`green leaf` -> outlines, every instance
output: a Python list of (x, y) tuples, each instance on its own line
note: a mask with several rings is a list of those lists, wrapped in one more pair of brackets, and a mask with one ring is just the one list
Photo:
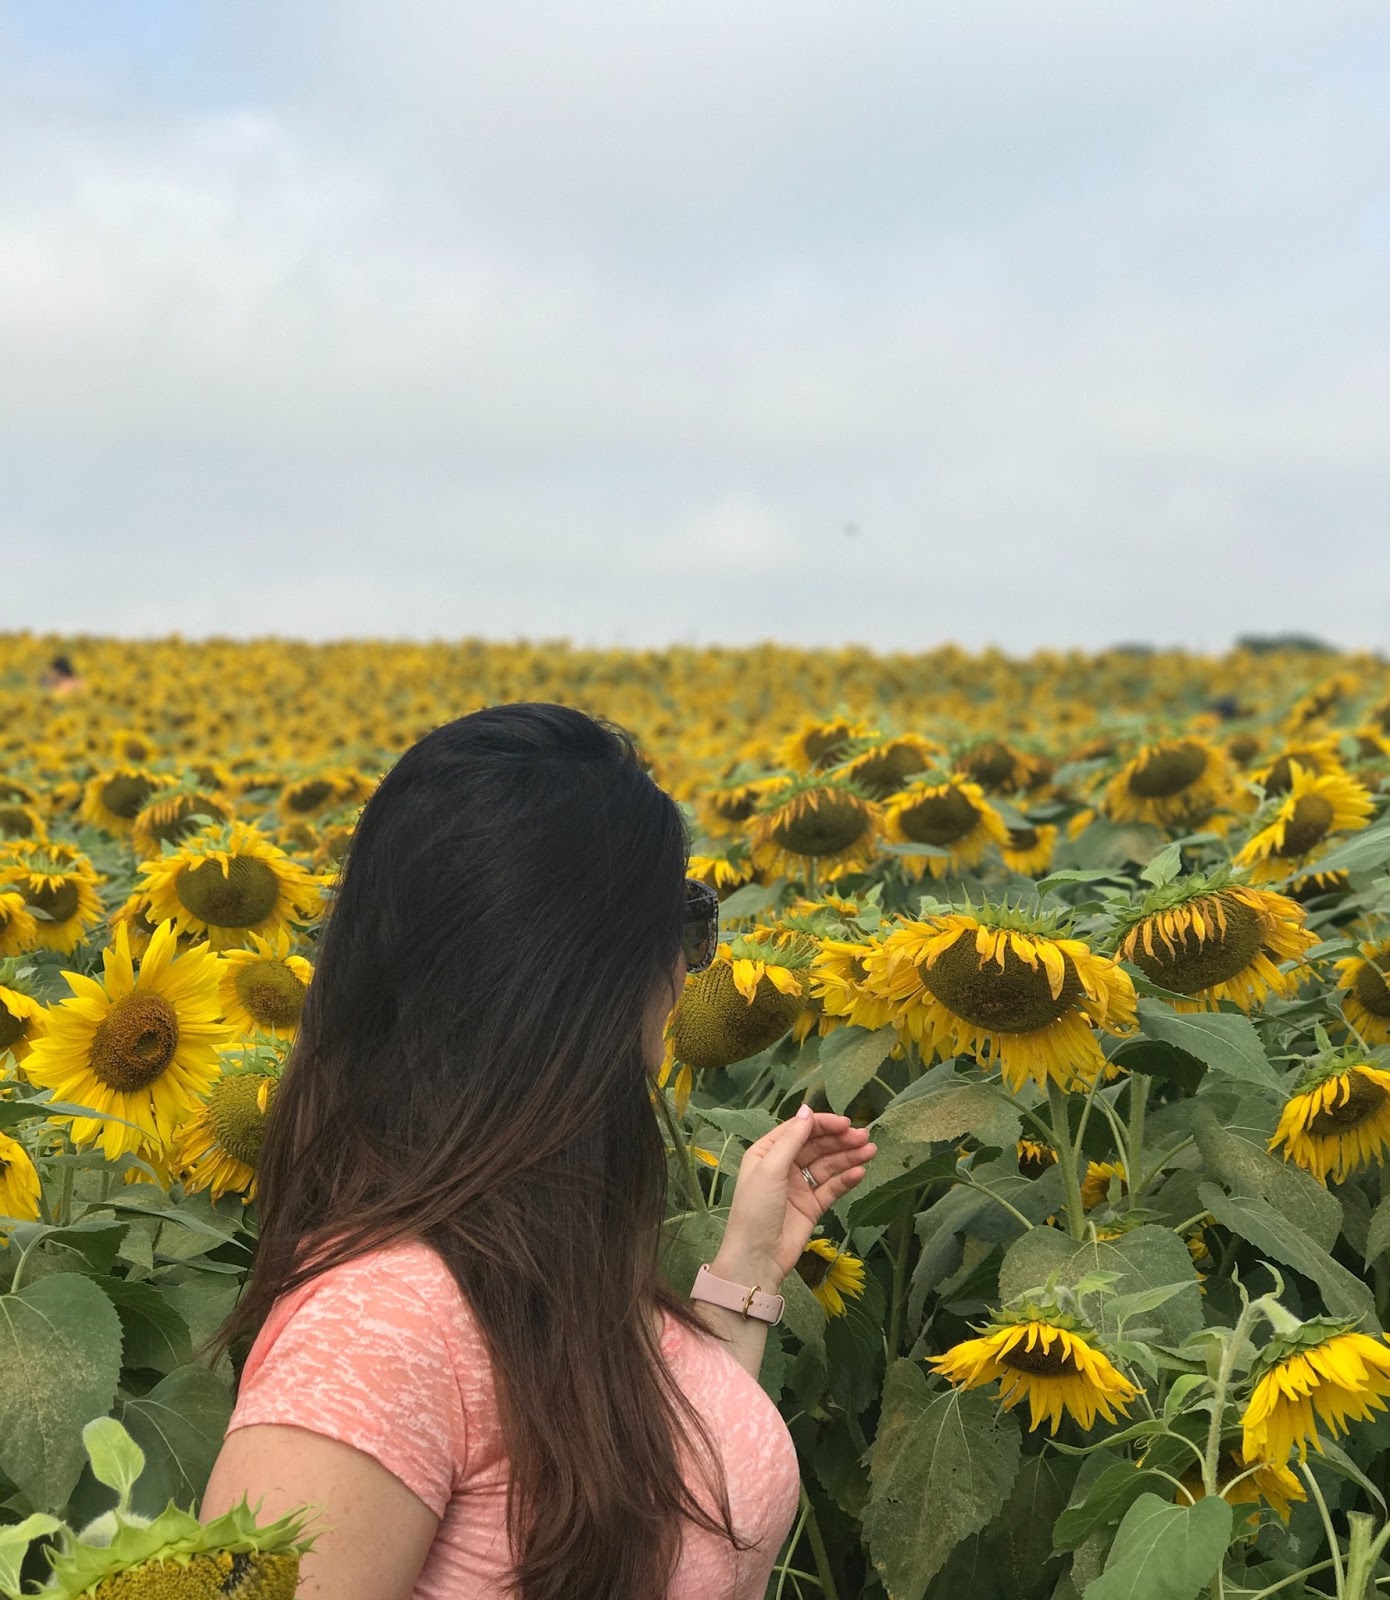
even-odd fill
[(82, 1431), (83, 1442), (93, 1475), (99, 1482), (117, 1492), (119, 1506), (128, 1507), (130, 1494), (145, 1468), (146, 1460), (144, 1453), (119, 1421), (112, 1417), (102, 1417), (89, 1422)]
[(40, 1280), (15, 1293), (0, 1297), (0, 1469), (24, 1494), (35, 1509), (59, 1511), (65, 1504), (86, 1462), (80, 1432), (89, 1420), (109, 1412), (120, 1372), (121, 1332), (117, 1312), (101, 1289), (82, 1274), (64, 1273)]
[(20, 1592), (21, 1571), (30, 1546), (39, 1537), (58, 1533), (64, 1526), (59, 1520), (47, 1514), (34, 1513), (15, 1525), (0, 1526), (0, 1591), (18, 1598)]
[(219, 1451), (233, 1406), (227, 1383), (201, 1365), (186, 1365), (169, 1374), (144, 1396), (121, 1403), (119, 1417), (146, 1455), (147, 1464), (133, 1495), (133, 1509), (141, 1515), (156, 1516), (172, 1498), (183, 1508), (191, 1510), (202, 1495)]
[(1273, 1157), (1261, 1144), (1256, 1144), (1235, 1127), (1223, 1125), (1207, 1107), (1199, 1104), (1194, 1112), (1193, 1132), (1209, 1174), (1237, 1195), (1264, 1200), (1311, 1239), (1321, 1250), (1331, 1251), (1343, 1224), (1342, 1210), (1335, 1197), (1301, 1168)]
[(1370, 1220), (1364, 1254), (1364, 1259), (1367, 1266), (1371, 1265), (1377, 1258), (1390, 1249), (1390, 1194), (1380, 1202)]
[(61, 1227), (35, 1222), (17, 1223), (10, 1228), (11, 1246), (25, 1252), (36, 1246), (61, 1245), (76, 1252), (98, 1272), (108, 1272), (114, 1261), (127, 1225), (112, 1219), (89, 1218)]
[(1075, 1550), (1096, 1530), (1119, 1520), (1143, 1493), (1161, 1492), (1167, 1480), (1159, 1474), (1142, 1470), (1131, 1461), (1119, 1461), (1106, 1466), (1092, 1482), (1083, 1497), (1067, 1508), (1056, 1518), (1052, 1533), (1055, 1549), (1059, 1551)]
[(827, 1098), (833, 1111), (843, 1113), (857, 1095), (873, 1078), (898, 1042), (896, 1030), (887, 1028), (870, 1031), (853, 1025), (834, 1030), (822, 1041), (819, 1056)]
[(1231, 1505), (1216, 1496), (1206, 1497), (1190, 1507), (1176, 1506), (1154, 1494), (1144, 1494), (1131, 1506), (1122, 1521), (1101, 1575), (1085, 1587), (1084, 1600), (1193, 1600), (1218, 1571), (1231, 1536), (1233, 1517)]
[(861, 1182), (841, 1203), (848, 1226), (856, 1227), (886, 1224), (899, 1214), (904, 1207), (912, 1207), (915, 1200), (928, 1185), (955, 1177), (959, 1158), (954, 1150), (932, 1152), (930, 1146), (888, 1138), (878, 1141), (878, 1151)]
[(1019, 1473), (1020, 1433), (1018, 1421), (982, 1393), (950, 1390), (932, 1395), (919, 1364), (898, 1359), (886, 1373), (880, 1422), (870, 1461), (870, 1493), (862, 1522), (874, 1564), (890, 1600), (920, 1600), (956, 1545), (986, 1526), (998, 1513)]
[(1140, 872), (1140, 878), (1156, 887), (1162, 887), (1180, 875), (1182, 871), (1182, 850), (1180, 841), (1173, 841), (1164, 847)]
[(1038, 1600), (1050, 1592), (1057, 1574), (1053, 1564), (1052, 1527), (1064, 1507), (1076, 1474), (1076, 1465), (1049, 1453), (1026, 1458), (1000, 1513), (984, 1537), (995, 1576), (990, 1600)]
[(769, 1112), (753, 1109), (714, 1107), (692, 1107), (693, 1115), (722, 1132), (751, 1144), (777, 1127), (777, 1121)]
[(1268, 1061), (1258, 1035), (1249, 1018), (1241, 1013), (1210, 1012), (1188, 1013), (1175, 1011), (1160, 1002), (1142, 999), (1138, 1003), (1138, 1016), (1142, 1034), (1151, 1039), (1176, 1046), (1218, 1073), (1282, 1095), (1282, 1082)]
[(906, 1100), (886, 1110), (874, 1125), (875, 1139), (886, 1133), (901, 1141), (926, 1143), (955, 1142), (968, 1132), (991, 1148), (1013, 1150), (1021, 1130), (1021, 1117), (1016, 1104), (991, 1083), (965, 1080), (950, 1083), (932, 1092)]
[(783, 1321), (791, 1333), (809, 1350), (813, 1352), (822, 1367), (825, 1365), (825, 1338), (826, 1314), (810, 1288), (794, 1270), (779, 1287), (784, 1299)]
[(1318, 1284), (1329, 1314), (1357, 1321), (1368, 1328), (1378, 1327), (1374, 1299), (1368, 1287), (1318, 1246), (1292, 1221), (1278, 1212), (1266, 1200), (1225, 1194), (1216, 1184), (1201, 1184), (1198, 1198), (1216, 1220), (1276, 1260), (1304, 1274)]
[(747, 884), (732, 892), (720, 905), (720, 921), (735, 921), (756, 917), (777, 906), (780, 895), (778, 888), (754, 884)]
[(121, 1320), (123, 1339), (123, 1366), (127, 1368), (150, 1368), (167, 1374), (193, 1360), (188, 1326), (178, 1311), (154, 1283), (106, 1276), (93, 1279), (112, 1301)]
[(1319, 873), (1332, 871), (1352, 873), (1366, 871), (1390, 861), (1390, 821), (1384, 820), (1363, 830), (1316, 861), (1315, 870)]

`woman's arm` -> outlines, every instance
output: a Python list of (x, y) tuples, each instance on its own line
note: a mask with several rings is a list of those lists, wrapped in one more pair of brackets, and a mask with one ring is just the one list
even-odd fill
[(225, 1438), (201, 1505), (200, 1518), (205, 1522), (231, 1508), (246, 1493), (253, 1508), (263, 1496), (258, 1521), (270, 1521), (303, 1502), (324, 1508), (319, 1520), (326, 1530), (303, 1558), (297, 1596), (337, 1600), (410, 1600), (440, 1520), (413, 1492), (369, 1455), (339, 1441), (292, 1425), (258, 1424), (236, 1429)]

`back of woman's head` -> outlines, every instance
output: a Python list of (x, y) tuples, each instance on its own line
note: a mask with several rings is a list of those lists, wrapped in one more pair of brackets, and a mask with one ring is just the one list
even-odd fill
[(423, 1237), (442, 1253), (489, 1343), (512, 1476), (509, 1509), (521, 1600), (650, 1600), (666, 1586), (682, 1514), (729, 1532), (727, 1505), (717, 1523), (701, 1512), (680, 1478), (674, 1434), (682, 1429), (707, 1452), (707, 1442), (662, 1365), (648, 1316), (657, 1303), (687, 1322), (692, 1314), (661, 1286), (655, 1266), (667, 1167), (643, 1045), (645, 1022), (669, 991), (679, 958), (686, 838), (678, 807), (648, 778), (627, 735), (570, 708), (513, 704), (480, 711), (435, 730), (405, 753), (365, 805), (323, 934), (299, 1034), (266, 1130), (260, 1173), (261, 1234), (252, 1279), (221, 1340), (244, 1347), (278, 1295), (322, 1269), (405, 1234)]

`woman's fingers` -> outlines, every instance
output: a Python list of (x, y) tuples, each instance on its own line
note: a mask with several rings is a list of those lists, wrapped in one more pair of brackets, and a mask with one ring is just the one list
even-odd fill
[(836, 1175), (852, 1168), (866, 1166), (876, 1152), (876, 1146), (869, 1144), (850, 1150), (834, 1151), (811, 1161), (803, 1163), (820, 1185)]
[(843, 1150), (863, 1150), (871, 1140), (867, 1129), (849, 1128), (843, 1131), (825, 1135), (817, 1135), (807, 1140), (800, 1153), (802, 1164), (811, 1165), (822, 1156)]

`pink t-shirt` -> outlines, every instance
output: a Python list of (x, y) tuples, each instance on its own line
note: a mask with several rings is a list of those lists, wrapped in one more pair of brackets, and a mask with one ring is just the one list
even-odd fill
[[(506, 1595), (509, 1560), (505, 1524), (507, 1474), (489, 1360), (480, 1330), (443, 1259), (423, 1241), (405, 1240), (330, 1269), (277, 1301), (249, 1353), (228, 1431), (255, 1424), (288, 1424), (337, 1439), (375, 1458), (441, 1519), (412, 1600), (497, 1600)], [(740, 1554), (714, 1534), (685, 1523), (681, 1558), (666, 1600), (760, 1600), (798, 1505), (799, 1473), (793, 1442), (773, 1402), (719, 1341), (687, 1329), (663, 1313), (662, 1352), (678, 1384), (694, 1405), (722, 1454), (735, 1530), (757, 1546)]]

